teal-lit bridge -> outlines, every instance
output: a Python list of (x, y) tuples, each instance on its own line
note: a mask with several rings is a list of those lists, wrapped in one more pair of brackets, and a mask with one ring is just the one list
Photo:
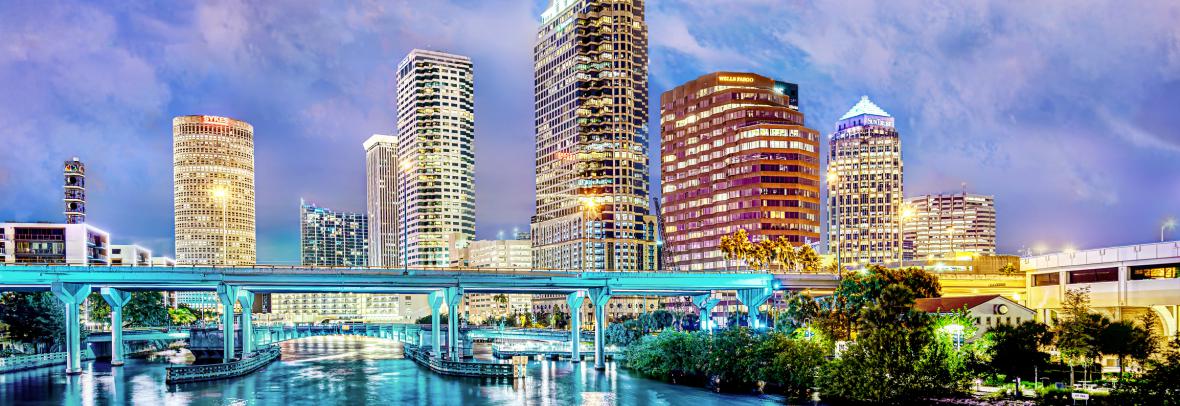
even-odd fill
[[(457, 309), (465, 293), (507, 293), (564, 294), (570, 309), (579, 309), (588, 297), (594, 310), (595, 324), (594, 335), (596, 368), (603, 368), (605, 306), (612, 296), (691, 296), (702, 314), (709, 314), (718, 301), (710, 296), (715, 291), (736, 291), (738, 300), (747, 307), (752, 327), (763, 328), (758, 308), (778, 290), (833, 289), (838, 281), (834, 275), (774, 275), (762, 273), (664, 272), (585, 272), (538, 270), (456, 269), (398, 269), (253, 266), (249, 267), (133, 267), (30, 265), (0, 265), (0, 290), (50, 290), (66, 305), (67, 343), (67, 374), (81, 373), (79, 316), (78, 305), (96, 288), (111, 307), (112, 331), (112, 365), (123, 362), (122, 307), (129, 301), (129, 291), (216, 291), (223, 309), (233, 309), (236, 302), (242, 306), (240, 325), (243, 353), (251, 353), (256, 347), (251, 311), (254, 293), (291, 293), (336, 292), (383, 294), (427, 294), (432, 315), (431, 332), (433, 356), (441, 357), (440, 315), (443, 308)], [(449, 311), (447, 357), (458, 358), (458, 311)], [(571, 354), (574, 361), (580, 360), (578, 341), (582, 315), (575, 311), (570, 314)], [(223, 358), (227, 362), (235, 357), (234, 334), (223, 334)], [(234, 326), (234, 315), (232, 311), (222, 313), (222, 326)], [(702, 318), (702, 328), (711, 329), (713, 324)]]

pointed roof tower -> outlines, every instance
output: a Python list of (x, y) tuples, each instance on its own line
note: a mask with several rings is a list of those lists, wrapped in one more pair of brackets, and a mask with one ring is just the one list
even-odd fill
[(891, 115), (882, 109), (868, 98), (867, 94), (861, 98), (851, 109), (840, 118), (840, 120), (844, 120), (863, 115), (871, 115), (887, 117), (892, 117)]

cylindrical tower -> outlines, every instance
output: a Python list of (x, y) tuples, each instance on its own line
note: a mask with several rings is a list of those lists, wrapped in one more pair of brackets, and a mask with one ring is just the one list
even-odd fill
[(253, 265), (256, 259), (255, 199), (253, 127), (248, 123), (226, 117), (194, 115), (173, 118), (175, 250), (177, 264), (224, 265)]
[(76, 156), (69, 160), (64, 162), (64, 212), (67, 224), (78, 224), (85, 223), (86, 212), (85, 207), (85, 166)]

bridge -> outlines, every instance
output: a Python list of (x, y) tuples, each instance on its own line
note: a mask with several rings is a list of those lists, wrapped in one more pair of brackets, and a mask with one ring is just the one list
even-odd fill
[[(431, 311), (431, 330), (432, 348), (441, 349), (440, 313), (444, 308), (457, 309), (466, 293), (564, 294), (570, 309), (580, 309), (588, 297), (594, 311), (595, 368), (603, 369), (605, 312), (607, 302), (614, 295), (690, 296), (703, 314), (709, 314), (718, 301), (710, 296), (715, 291), (736, 291), (738, 300), (747, 307), (752, 328), (764, 328), (758, 308), (779, 289), (833, 289), (838, 282), (835, 275), (774, 275), (762, 273), (671, 272), (590, 272), (539, 270), (508, 270), (477, 268), (418, 269), (410, 268), (333, 268), (298, 266), (261, 266), (129, 267), (37, 265), (0, 265), (0, 290), (49, 290), (66, 305), (67, 358), (66, 369), (67, 374), (81, 374), (79, 304), (96, 288), (111, 307), (112, 333), (112, 365), (123, 364), (122, 307), (130, 300), (130, 291), (215, 291), (224, 309), (233, 309), (235, 304), (241, 304), (240, 330), (242, 351), (250, 354), (256, 347), (251, 311), (255, 293), (288, 293), (339, 292), (385, 294), (426, 294)], [(448, 346), (450, 359), (458, 359), (458, 311), (448, 311)], [(571, 357), (574, 362), (580, 361), (579, 333), (581, 329), (581, 313), (570, 311)], [(236, 334), (224, 334), (223, 339), (223, 361), (234, 360)], [(222, 326), (234, 326), (234, 313), (230, 311), (222, 314)], [(709, 330), (713, 324), (704, 319), (701, 326)], [(440, 351), (433, 351), (434, 356), (443, 356)]]

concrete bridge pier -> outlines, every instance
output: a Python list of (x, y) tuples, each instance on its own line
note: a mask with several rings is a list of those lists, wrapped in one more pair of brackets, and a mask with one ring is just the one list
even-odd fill
[(580, 350), (580, 329), (581, 309), (585, 299), (585, 291), (576, 291), (567, 295), (567, 302), (570, 313), (571, 343), (571, 361), (576, 363), (581, 361)]
[(589, 290), (589, 294), (594, 311), (595, 323), (594, 327), (595, 363), (595, 369), (601, 370), (605, 369), (605, 333), (607, 320), (606, 315), (606, 306), (611, 296), (611, 290), (608, 286), (603, 288), (594, 288)]
[(254, 294), (248, 290), (240, 289), (238, 299), (241, 305), (242, 309), (240, 322), (241, 336), (242, 341), (241, 345), (242, 355), (244, 356), (251, 353), (255, 350), (255, 340), (253, 332), (252, 317), (252, 308), (254, 301)]
[(217, 287), (217, 294), (223, 308), (221, 317), (223, 328), (223, 362), (228, 363), (234, 358), (235, 345), (234, 347), (234, 306), (239, 294), (239, 287), (220, 283)]
[(459, 339), (458, 341), (459, 331), (458, 327), (459, 321), (459, 310), (463, 297), (463, 289), (460, 287), (449, 287), (444, 290), (446, 303), (448, 310), (448, 350), (450, 359), (455, 360), (460, 359), (462, 355), (459, 349)]
[(436, 358), (441, 357), (441, 349), (440, 308), (443, 304), (444, 295), (444, 291), (435, 291), (428, 294), (428, 300), (431, 310), (431, 327), (432, 353)]
[(52, 282), (51, 290), (58, 299), (63, 302), (65, 309), (66, 348), (67, 350), (66, 373), (72, 375), (81, 373), (81, 341), (79, 306), (91, 292), (91, 285), (75, 283)]
[(769, 287), (762, 288), (742, 289), (737, 290), (737, 297), (739, 301), (747, 307), (750, 328), (754, 330), (761, 330), (767, 326), (762, 321), (760, 315), (759, 307), (774, 294), (773, 290)]
[(110, 315), (111, 321), (111, 366), (117, 366), (124, 365), (124, 349), (122, 308), (129, 302), (130, 294), (124, 291), (105, 287), (100, 289), (100, 294), (104, 300), (110, 307), (111, 311)]
[(712, 324), (712, 309), (718, 304), (719, 300), (712, 297), (710, 293), (692, 296), (692, 302), (699, 308), (699, 320), (700, 330), (705, 331), (711, 331), (713, 327)]

